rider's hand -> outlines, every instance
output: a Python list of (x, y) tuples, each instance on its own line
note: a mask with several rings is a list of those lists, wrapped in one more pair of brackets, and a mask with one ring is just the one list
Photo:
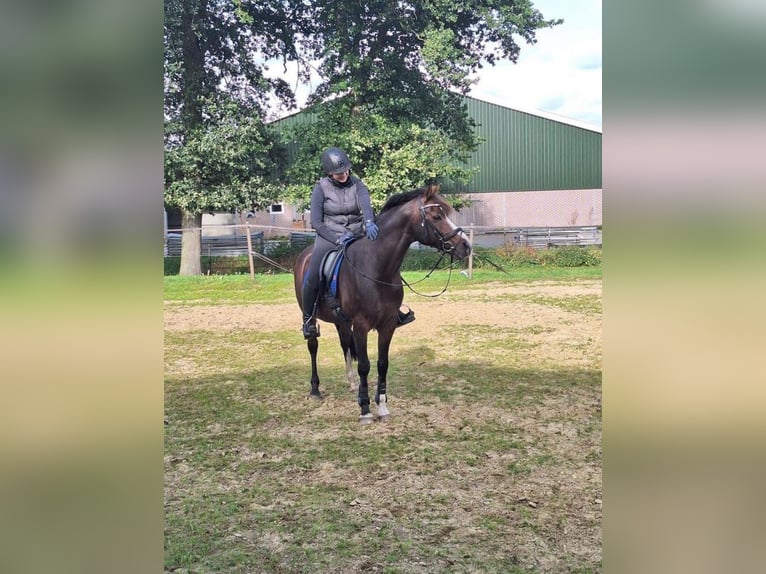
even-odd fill
[(368, 239), (373, 240), (377, 238), (379, 231), (378, 226), (372, 221), (368, 220), (365, 224), (365, 228), (366, 234)]

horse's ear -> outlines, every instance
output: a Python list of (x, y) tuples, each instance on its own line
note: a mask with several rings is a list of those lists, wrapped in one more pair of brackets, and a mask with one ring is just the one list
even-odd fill
[(429, 200), (435, 195), (439, 192), (440, 186), (437, 182), (433, 180), (429, 180), (426, 187), (426, 200)]

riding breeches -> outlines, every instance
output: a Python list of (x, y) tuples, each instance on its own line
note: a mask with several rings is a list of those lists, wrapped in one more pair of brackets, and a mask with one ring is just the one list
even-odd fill
[(304, 314), (310, 314), (313, 308), (313, 304), (318, 299), (320, 284), (320, 267), (326, 253), (336, 248), (337, 246), (318, 236), (317, 237), (304, 280), (303, 289), (303, 303)]

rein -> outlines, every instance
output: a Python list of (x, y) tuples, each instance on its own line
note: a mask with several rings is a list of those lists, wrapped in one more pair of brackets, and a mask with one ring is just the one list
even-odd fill
[[(443, 294), (447, 289), (449, 285), (451, 279), (452, 269), (452, 260), (449, 266), (449, 272), (447, 282), (440, 292), (436, 294), (425, 294), (418, 292), (402, 277), (402, 282), (415, 294), (424, 297), (434, 298), (439, 296)], [(426, 279), (436, 268), (435, 266), (427, 275), (413, 284), (416, 284)], [(441, 260), (445, 254), (443, 251), (440, 258), (437, 262), (437, 267)]]
[(342, 244), (342, 251), (345, 258), (345, 262), (349, 264), (354, 271), (363, 277), (375, 283), (388, 286), (396, 287), (407, 286), (414, 294), (425, 297), (437, 297), (445, 292), (451, 280), (452, 262), (450, 263), (448, 280), (444, 288), (438, 294), (434, 295), (425, 294), (417, 292), (412, 286), (417, 284), (428, 278), (438, 267), (444, 257), (448, 253), (445, 251), (440, 251), (440, 257), (435, 264), (424, 277), (412, 283), (407, 282), (401, 275), (401, 283), (392, 283), (379, 280), (371, 277), (355, 266), (346, 252), (346, 244)]

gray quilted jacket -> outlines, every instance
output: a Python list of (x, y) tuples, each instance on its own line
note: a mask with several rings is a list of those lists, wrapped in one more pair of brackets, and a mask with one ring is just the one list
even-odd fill
[(319, 236), (332, 243), (336, 243), (337, 239), (346, 231), (350, 231), (356, 235), (362, 235), (365, 221), (374, 219), (368, 187), (359, 179), (351, 175), (345, 184), (338, 184), (328, 176), (319, 180), (312, 191), (310, 209), (310, 216), (311, 224)]

